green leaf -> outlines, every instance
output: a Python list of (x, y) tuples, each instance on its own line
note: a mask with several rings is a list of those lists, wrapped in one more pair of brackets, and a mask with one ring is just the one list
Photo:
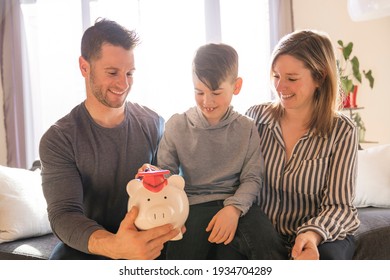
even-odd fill
[(367, 72), (366, 73), (363, 69), (363, 73), (365, 77), (369, 82), (370, 88), (372, 89), (374, 85), (374, 79), (372, 75), (372, 71), (370, 70)]
[(353, 47), (353, 43), (351, 42), (346, 46), (344, 46), (342, 52), (343, 50), (343, 55), (345, 60), (348, 60), (351, 53), (352, 53)]
[(351, 79), (347, 79), (349, 78), (347, 76), (343, 76), (342, 78), (341, 76), (341, 85), (343, 92), (347, 95), (352, 91), (354, 87), (353, 83)]
[(362, 81), (362, 79), (360, 71), (360, 66), (358, 58), (355, 55), (351, 60), (352, 69), (353, 75), (359, 82), (360, 84)]
[(352, 118), (355, 123), (357, 127), (365, 131), (366, 131), (365, 125), (359, 113), (358, 114), (357, 112), (352, 114)]
[[(339, 45), (346, 63), (342, 64), (338, 59), (337, 62), (337, 69), (340, 75), (341, 89), (347, 94), (353, 90), (354, 84), (352, 83), (362, 83), (362, 74), (360, 70), (360, 64), (358, 59), (355, 55), (351, 60), (350, 58), (353, 48), (353, 43), (349, 42), (346, 46), (342, 40), (337, 40), (338, 45)], [(363, 70), (364, 77), (369, 81), (369, 85), (372, 90), (374, 83), (374, 79), (372, 75), (372, 70), (367, 71), (367, 72)]]

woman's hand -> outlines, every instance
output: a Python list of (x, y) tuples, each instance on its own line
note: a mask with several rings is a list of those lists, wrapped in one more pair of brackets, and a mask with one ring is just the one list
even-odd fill
[(295, 240), (295, 243), (292, 249), (292, 258), (295, 260), (319, 260), (319, 252), (317, 247), (320, 243), (322, 241), (322, 237), (317, 233), (312, 231), (308, 231), (298, 235)]

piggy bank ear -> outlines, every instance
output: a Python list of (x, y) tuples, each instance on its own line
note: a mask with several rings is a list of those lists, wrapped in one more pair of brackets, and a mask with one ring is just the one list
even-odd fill
[(133, 195), (136, 191), (142, 187), (143, 187), (142, 183), (138, 179), (134, 179), (130, 181), (129, 180), (129, 184), (128, 182), (126, 189), (127, 189), (127, 192), (129, 196), (133, 196)]
[(176, 187), (180, 189), (184, 189), (185, 183), (185, 182), (182, 176), (177, 175), (173, 175), (168, 178), (168, 185), (170, 185)]

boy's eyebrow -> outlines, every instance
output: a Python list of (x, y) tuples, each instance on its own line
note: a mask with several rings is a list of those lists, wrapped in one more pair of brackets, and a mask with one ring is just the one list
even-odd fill
[[(211, 92), (214, 92), (219, 90), (223, 90), (225, 88), (220, 87), (214, 90), (210, 89)], [(199, 92), (203, 92), (204, 91), (195, 87), (194, 90)]]

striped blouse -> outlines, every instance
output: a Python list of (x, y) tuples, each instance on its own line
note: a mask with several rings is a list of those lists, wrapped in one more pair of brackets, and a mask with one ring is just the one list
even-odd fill
[(354, 233), (360, 224), (357, 215), (357, 211), (352, 203), (355, 193), (355, 188), (357, 164), (357, 149), (358, 145), (356, 128), (350, 119), (340, 113), (337, 118), (337, 124), (329, 137), (314, 136), (309, 130), (296, 144), (289, 162), (285, 160), (285, 148), (280, 125), (272, 117), (269, 110), (270, 103), (250, 107), (246, 114), (255, 120), (261, 140), (261, 148), (265, 161), (265, 175), (264, 186), (261, 191), (260, 198), (260, 205), (275, 226), (278, 232), (292, 243), (297, 234), (310, 230), (314, 231), (322, 236), (324, 241), (332, 241), (343, 238)]

